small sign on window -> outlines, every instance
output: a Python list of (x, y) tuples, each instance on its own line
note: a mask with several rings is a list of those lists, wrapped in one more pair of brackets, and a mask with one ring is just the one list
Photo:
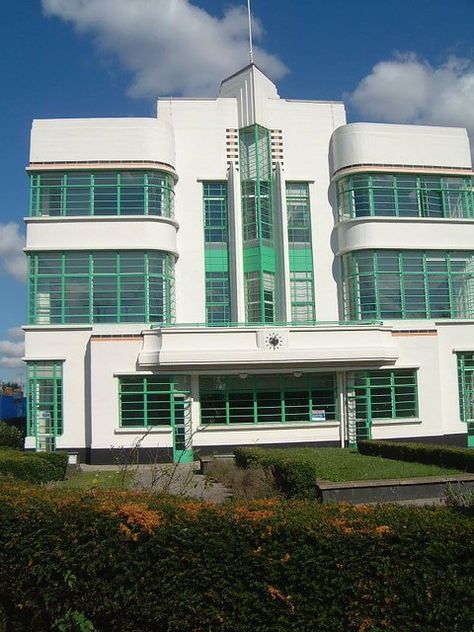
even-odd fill
[(323, 409), (312, 409), (311, 420), (314, 421), (326, 421), (326, 411)]

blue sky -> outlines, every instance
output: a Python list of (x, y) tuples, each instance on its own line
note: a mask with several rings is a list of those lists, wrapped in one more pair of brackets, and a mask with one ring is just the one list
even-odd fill
[[(0, 63), (3, 91), (1, 100), (0, 207), (0, 379), (18, 378), (21, 372), (17, 358), (21, 355), (21, 335), (17, 328), (25, 321), (25, 286), (21, 279), (22, 218), (27, 214), (28, 187), (24, 168), (28, 160), (29, 134), (32, 118), (115, 116), (153, 116), (157, 95), (214, 95), (219, 80), (245, 63), (245, 17), (241, 3), (218, 0), (36, 0), (3, 5), (0, 38), (4, 48)], [(363, 0), (299, 0), (291, 3), (281, 0), (253, 0), (256, 36), (256, 62), (276, 78), (281, 97), (347, 101), (348, 120), (379, 120), (467, 126), (474, 138), (474, 48), (471, 28), (474, 23), (474, 0)]]

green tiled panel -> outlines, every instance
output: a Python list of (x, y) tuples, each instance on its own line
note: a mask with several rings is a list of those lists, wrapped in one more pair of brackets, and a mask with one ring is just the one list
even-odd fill
[(260, 246), (262, 247), (244, 248), (244, 272), (250, 272), (262, 270), (275, 273), (276, 269), (276, 257), (274, 249), (266, 246)]
[(312, 248), (304, 248), (298, 249), (289, 247), (289, 267), (290, 271), (308, 271), (308, 272), (313, 270), (313, 265)]
[(229, 261), (228, 252), (227, 248), (223, 247), (224, 248), (206, 248), (205, 253), (205, 268), (206, 272), (211, 271), (218, 271), (229, 272)]

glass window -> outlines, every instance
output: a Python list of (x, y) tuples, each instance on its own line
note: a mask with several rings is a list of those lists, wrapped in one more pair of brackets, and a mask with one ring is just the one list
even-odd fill
[(446, 218), (454, 217), (469, 218), (474, 217), (473, 181), (471, 177), (446, 176), (442, 177), (429, 174), (401, 174), (374, 173), (370, 174), (356, 174), (341, 178), (336, 185), (339, 220), (369, 215), (378, 216), (421, 217)]
[(297, 378), (292, 375), (268, 375), (250, 375), (242, 379), (236, 376), (200, 376), (201, 424), (276, 423), (292, 423), (328, 421), (337, 419), (337, 392), (334, 374), (305, 374)]
[(44, 362), (27, 362), (26, 394), (27, 400), (27, 435), (35, 437), (37, 451), (53, 451), (56, 446), (56, 437), (63, 434), (63, 403), (62, 380), (62, 361), (46, 361)]
[(174, 180), (172, 176), (166, 172), (137, 170), (129, 171), (107, 171), (97, 170), (89, 172), (76, 171), (58, 172), (35, 172), (30, 175), (30, 215), (35, 216), (133, 215), (162, 215), (168, 217), (173, 217)]
[(174, 425), (176, 417), (182, 412), (183, 400), (185, 407), (190, 407), (190, 395), (189, 378), (165, 375), (151, 376), (130, 375), (132, 376), (120, 376), (119, 381), (119, 392), (120, 426), (125, 427), (137, 427), (170, 426)]
[(463, 253), (439, 251), (424, 252), (420, 251), (360, 251), (343, 256), (343, 293), (346, 317), (350, 319), (443, 318), (474, 318), (474, 253), (468, 252)]
[(158, 252), (128, 251), (102, 251), (98, 252), (37, 253), (29, 255), (29, 322), (33, 324), (58, 324), (102, 322), (171, 322), (173, 314), (173, 270), (174, 260), (171, 255)]

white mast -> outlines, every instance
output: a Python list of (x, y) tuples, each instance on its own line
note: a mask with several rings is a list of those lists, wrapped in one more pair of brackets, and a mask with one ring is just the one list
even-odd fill
[(251, 10), (251, 4), (250, 0), (247, 0), (248, 14), (248, 18), (249, 40), (249, 53), (250, 63), (252, 64), (254, 63), (253, 54), (252, 27)]

